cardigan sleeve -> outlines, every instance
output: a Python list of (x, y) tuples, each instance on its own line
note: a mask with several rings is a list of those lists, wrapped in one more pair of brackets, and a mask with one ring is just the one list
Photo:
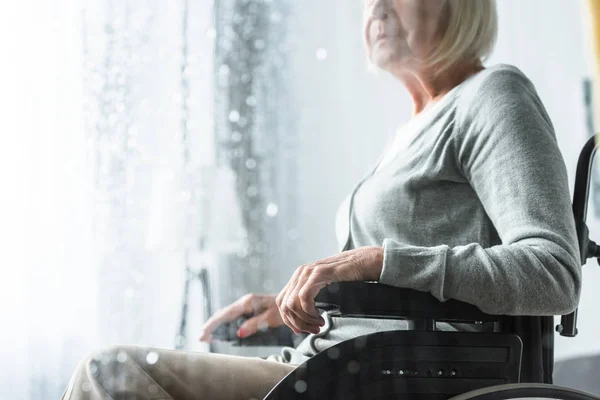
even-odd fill
[(455, 149), (455, 161), (479, 199), (498, 233), (502, 244), (487, 248), (475, 243), (452, 247), (447, 246), (425, 247), (407, 245), (388, 238), (383, 241), (384, 260), (380, 283), (429, 292), (441, 301), (451, 298), (471, 303), (490, 314), (523, 315), (558, 315), (570, 312), (578, 306), (581, 288), (581, 266), (568, 186), (566, 168), (557, 144), (552, 124), (530, 81), (516, 69), (495, 72), (485, 79), (466, 103), (460, 105), (456, 117), (456, 134), (460, 136)]

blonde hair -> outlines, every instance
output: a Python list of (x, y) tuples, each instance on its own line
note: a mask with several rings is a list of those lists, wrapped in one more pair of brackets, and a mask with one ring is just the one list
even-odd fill
[(426, 66), (435, 67), (437, 73), (444, 71), (458, 63), (475, 61), (477, 60), (484, 61), (491, 55), (497, 38), (498, 24), (498, 18), (495, 0), (445, 0), (448, 14), (445, 32), (438, 47), (425, 62)]

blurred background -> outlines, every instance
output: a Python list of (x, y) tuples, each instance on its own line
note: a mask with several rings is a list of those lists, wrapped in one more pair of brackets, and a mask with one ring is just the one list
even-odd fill
[[(129, 344), (208, 351), (196, 340), (211, 299), (212, 312), (248, 292), (277, 293), (297, 266), (337, 253), (333, 219), (338, 205), (375, 162), (398, 125), (410, 118), (411, 102), (400, 84), (384, 74), (369, 74), (362, 44), (362, 1), (358, 0), (52, 0), (22, 0), (1, 5), (0, 11), (0, 317), (0, 399), (59, 399), (78, 360), (98, 347)], [(589, 2), (569, 0), (499, 0), (500, 31), (496, 49), (488, 64), (515, 64), (533, 81), (554, 123), (572, 185), (579, 151), (594, 129), (589, 103), (591, 80), (595, 73)], [(556, 338), (556, 358), (558, 362), (600, 354), (599, 290), (600, 270), (594, 261), (584, 268), (584, 287), (579, 316), (579, 337), (572, 339)], [(594, 182), (588, 220), (592, 237), (600, 235), (600, 190)]]

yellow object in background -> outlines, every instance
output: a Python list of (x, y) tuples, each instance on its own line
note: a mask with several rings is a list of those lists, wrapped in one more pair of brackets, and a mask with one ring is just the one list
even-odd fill
[(600, 126), (600, 0), (588, 0), (588, 4), (590, 15), (590, 28), (591, 30), (590, 35), (591, 49), (593, 53), (593, 63), (594, 67), (593, 76), (593, 98), (594, 124), (597, 131)]

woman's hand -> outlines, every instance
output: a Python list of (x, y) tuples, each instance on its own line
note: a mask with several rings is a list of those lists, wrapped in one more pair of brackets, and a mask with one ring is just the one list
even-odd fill
[(277, 297), (276, 303), (284, 323), (290, 327), (297, 334), (303, 332), (318, 333), (325, 322), (316, 309), (314, 299), (321, 289), (334, 282), (362, 281), (375, 281), (379, 279), (383, 264), (383, 247), (364, 247), (344, 252), (309, 265), (303, 265), (297, 269), (290, 280)]
[(202, 328), (199, 341), (210, 342), (212, 338), (211, 335), (216, 328), (223, 323), (233, 321), (244, 315), (251, 314), (256, 315), (249, 319), (241, 325), (237, 333), (240, 338), (244, 338), (254, 334), (259, 330), (264, 330), (284, 325), (275, 301), (277, 295), (267, 295), (247, 294), (232, 304), (218, 311), (208, 319)]

